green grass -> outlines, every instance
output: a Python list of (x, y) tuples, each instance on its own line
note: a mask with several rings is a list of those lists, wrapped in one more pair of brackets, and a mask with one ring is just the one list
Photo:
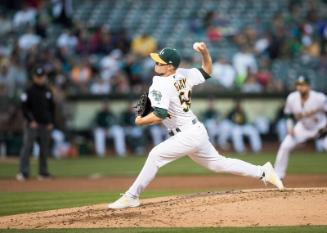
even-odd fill
[[(76, 207), (95, 204), (112, 202), (118, 198), (120, 194), (117, 192), (0, 192), (0, 216), (13, 215), (13, 214), (33, 212), (72, 207)], [(195, 190), (165, 191), (148, 191), (142, 194), (142, 198), (149, 198), (153, 197), (173, 195), (189, 193), (195, 192)]]
[[(31, 233), (202, 233), (200, 232), (209, 233), (305, 233), (327, 233), (327, 226), (304, 226), (302, 227), (273, 227), (239, 228), (132, 228), (110, 229), (55, 229), (25, 230), (22, 232)], [(22, 230), (14, 230), (0, 230), (0, 232), (7, 233), (21, 233)]]
[[(120, 194), (116, 192), (1, 192), (0, 186), (0, 216), (22, 213), (81, 206), (102, 203), (107, 203), (116, 199)], [(130, 157), (122, 159), (118, 158), (112, 158), (100, 159), (93, 156), (75, 159), (49, 160), (49, 166), (50, 170), (56, 177), (86, 177), (94, 174), (98, 174), (104, 176), (136, 176), (144, 164), (146, 157)], [(256, 228), (154, 228), (93, 229), (55, 229), (33, 230), (4, 230), (0, 229), (0, 232), (10, 233), (15, 232), (40, 233), (44, 232), (47, 233), (87, 233), (91, 232), (100, 233), (110, 232), (117, 233), (129, 232), (134, 233), (160, 233), (169, 232), (184, 233), (206, 232), (211, 233), (215, 232), (224, 233), (234, 232), (239, 233), (259, 233), (263, 232), (272, 233), (303, 233), (301, 232), (312, 233), (314, 232), (323, 233), (327, 232), (327, 226), (316, 227), (308, 226), (301, 227), (278, 227)], [(324, 153), (315, 153), (309, 154), (299, 152), (291, 154), (288, 172), (292, 174), (327, 174), (327, 155)], [(164, 167), (159, 171), (159, 175), (163, 176), (182, 175), (207, 175), (213, 173), (204, 168), (200, 167), (188, 158), (183, 158)], [(13, 178), (17, 171), (18, 165), (18, 161), (12, 160), (0, 160), (0, 179)], [(238, 156), (231, 156), (256, 164), (262, 164), (268, 161), (274, 162), (276, 156), (272, 154), (262, 154)], [(149, 190), (141, 198), (145, 198), (181, 194), (196, 192), (201, 190), (174, 190), (174, 192), (168, 191), (153, 191)], [(37, 173), (37, 161), (31, 160), (33, 176)]]
[[(53, 160), (52, 158), (49, 162), (50, 171), (57, 177), (85, 177), (94, 174), (98, 174), (102, 176), (136, 176), (142, 167), (147, 156), (135, 157), (134, 155), (127, 158), (110, 158), (100, 159), (93, 156), (73, 159)], [(327, 170), (326, 166), (327, 162), (327, 157), (325, 153), (314, 153), (310, 154), (297, 152), (291, 155), (288, 171), (289, 174), (326, 174)], [(178, 175), (204, 175), (213, 174), (212, 172), (195, 164), (192, 160), (187, 157), (185, 157), (165, 166), (159, 171), (159, 175), (167, 176)], [(5, 162), (0, 160), (0, 179), (13, 178), (17, 172), (18, 166), (18, 161)], [(232, 156), (255, 164), (263, 164), (267, 161), (275, 162), (275, 155), (271, 153), (272, 154), (261, 154), (237, 156)], [(31, 160), (32, 168), (32, 175), (37, 174), (37, 161)]]

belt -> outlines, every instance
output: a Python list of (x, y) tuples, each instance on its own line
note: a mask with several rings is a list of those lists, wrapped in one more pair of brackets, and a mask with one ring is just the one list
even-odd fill
[[(177, 128), (169, 130), (169, 132), (168, 132), (170, 136), (173, 136), (180, 132), (182, 132), (181, 128), (177, 127)], [(192, 125), (194, 125), (199, 121), (197, 119), (193, 119), (192, 121)], [(183, 127), (184, 129), (183, 130), (187, 129)]]

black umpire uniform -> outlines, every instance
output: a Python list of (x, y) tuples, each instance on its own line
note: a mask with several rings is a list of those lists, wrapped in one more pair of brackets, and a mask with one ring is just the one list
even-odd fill
[(35, 141), (38, 140), (40, 148), (39, 163), (39, 179), (47, 179), (51, 177), (48, 171), (47, 160), (49, 148), (50, 134), (54, 124), (54, 112), (55, 106), (52, 93), (46, 84), (46, 75), (44, 69), (41, 67), (36, 67), (33, 73), (33, 83), (21, 96), (23, 114), (27, 121), (24, 133), (23, 145), (20, 156), (20, 163), (19, 172), (16, 178), (21, 181), (25, 180), (29, 177), (30, 173), (29, 157), (30, 155)]

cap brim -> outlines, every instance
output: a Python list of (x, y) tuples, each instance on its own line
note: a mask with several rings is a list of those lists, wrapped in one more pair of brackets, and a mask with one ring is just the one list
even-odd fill
[(296, 85), (310, 85), (308, 82), (304, 81), (298, 81), (297, 80)]
[(150, 57), (156, 62), (163, 64), (168, 64), (166, 62), (162, 60), (159, 56), (159, 54), (155, 53), (150, 53)]

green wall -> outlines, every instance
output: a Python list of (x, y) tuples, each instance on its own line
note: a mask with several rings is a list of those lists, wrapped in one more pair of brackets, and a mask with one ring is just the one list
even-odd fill
[[(79, 130), (88, 129), (91, 125), (96, 113), (101, 107), (102, 102), (98, 100), (76, 100), (68, 103), (69, 107), (72, 116), (68, 124), (71, 129)], [(267, 99), (257, 98), (246, 98), (241, 100), (250, 121), (259, 116), (265, 116), (272, 120), (275, 116), (277, 110), (284, 102), (284, 98), (271, 98)], [(223, 116), (229, 111), (233, 104), (233, 98), (223, 98), (221, 99), (215, 99), (215, 107)], [(206, 109), (208, 105), (208, 99), (192, 99), (192, 109), (197, 115)], [(127, 100), (111, 100), (110, 103), (111, 109), (117, 114), (127, 108), (129, 103)]]

